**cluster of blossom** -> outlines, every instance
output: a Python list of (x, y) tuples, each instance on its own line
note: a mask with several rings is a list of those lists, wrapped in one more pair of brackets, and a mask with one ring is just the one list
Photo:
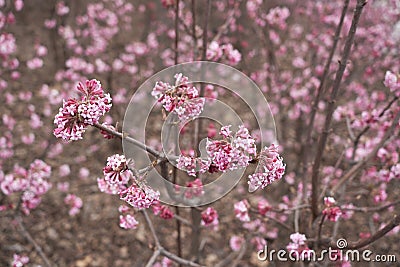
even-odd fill
[(207, 155), (207, 159), (197, 158), (190, 156), (180, 155), (177, 160), (178, 168), (186, 171), (190, 176), (196, 176), (196, 172), (202, 173), (209, 172), (211, 173), (220, 171), (224, 172), (228, 170), (234, 170), (240, 168), (244, 168), (248, 166), (250, 161), (256, 156), (256, 149), (255, 140), (249, 133), (248, 129), (242, 125), (237, 132), (233, 135), (229, 128), (232, 126), (223, 126), (220, 131), (220, 134), (223, 138), (223, 140), (213, 140), (207, 139), (206, 147)]
[(188, 78), (181, 73), (174, 75), (175, 81), (175, 85), (173, 86), (167, 83), (160, 81), (156, 83), (153, 89), (151, 94), (161, 103), (167, 112), (173, 112), (177, 114), (180, 120), (180, 121), (184, 121), (195, 118), (199, 116), (203, 109), (204, 103), (204, 98), (200, 98), (198, 89), (196, 87), (192, 86)]
[(13, 255), (12, 267), (22, 267), (26, 264), (29, 263), (29, 257), (24, 255), (23, 256), (16, 254)]
[(217, 61), (221, 59), (221, 58), (225, 58), (229, 63), (233, 65), (236, 65), (240, 62), (242, 57), (240, 52), (236, 49), (234, 49), (233, 45), (229, 43), (221, 45), (217, 42), (216, 41), (212, 41), (209, 46), (207, 50), (207, 54), (206, 56), (208, 60)]
[(167, 257), (163, 257), (161, 262), (157, 262), (151, 267), (172, 267), (174, 266), (174, 262), (170, 259)]
[(249, 163), (257, 154), (255, 140), (249, 133), (248, 129), (242, 125), (238, 129), (234, 136), (230, 130), (230, 125), (228, 126), (223, 126), (220, 131), (220, 135), (223, 136), (224, 140), (207, 140), (206, 147), (207, 153), (211, 163), (209, 170), (210, 172), (232, 170), (247, 167)]
[(165, 205), (161, 205), (159, 201), (154, 201), (151, 207), (153, 211), (154, 215), (158, 215), (163, 219), (167, 219), (165, 220), (172, 219), (174, 216), (174, 214), (169, 207)]
[(196, 176), (196, 172), (203, 173), (205, 173), (209, 168), (210, 164), (209, 160), (206, 160), (198, 157), (196, 158), (192, 156), (186, 156), (182, 154), (178, 157), (177, 162), (177, 167), (182, 170), (184, 170), (191, 176)]
[(99, 119), (107, 112), (111, 109), (111, 98), (109, 94), (104, 94), (103, 89), (99, 81), (94, 79), (85, 81), (85, 84), (79, 82), (76, 89), (82, 94), (81, 100), (75, 99), (68, 99), (67, 101), (63, 101), (63, 107), (59, 109), (59, 113), (55, 116), (54, 123), (58, 126), (53, 132), (56, 137), (69, 141), (70, 140), (77, 140), (82, 139), (82, 135), (86, 130), (88, 126), (99, 122)]
[(239, 251), (245, 242), (245, 239), (243, 237), (234, 235), (236, 236), (234, 236), (231, 237), (229, 242), (230, 246), (233, 251)]
[(247, 200), (243, 200), (234, 204), (234, 211), (236, 218), (243, 222), (249, 222), (250, 220), (249, 214), (248, 214), (250, 206), (250, 205)]
[(21, 197), (22, 206), (22, 210), (25, 214), (29, 214), (31, 210), (35, 208), (40, 204), (41, 200), (41, 196), (45, 194), (52, 186), (48, 179), (51, 174), (51, 167), (41, 160), (37, 159), (31, 163), (29, 169), (27, 170), (17, 165), (14, 166), (13, 173), (8, 174), (4, 175), (1, 171), (0, 174), (0, 187), (2, 192), (6, 195), (10, 195), (16, 192), (22, 192)]
[(173, 7), (175, 4), (175, 0), (161, 0), (162, 5), (166, 8)]
[[(118, 194), (121, 200), (123, 200), (135, 208), (140, 209), (148, 208), (159, 199), (159, 193), (140, 181), (137, 177), (134, 177), (129, 167), (133, 167), (133, 162), (129, 162), (124, 155), (115, 154), (107, 158), (106, 166), (103, 169), (104, 178), (98, 178), (97, 180), (100, 191), (109, 194)], [(129, 186), (131, 180), (134, 182)]]
[(384, 84), (384, 85), (390, 89), (390, 91), (394, 93), (396, 97), (400, 97), (400, 76), (398, 73), (397, 75), (391, 72), (392, 71), (387, 71), (385, 75)]
[(201, 180), (197, 178), (196, 180), (190, 181), (186, 183), (186, 189), (184, 193), (184, 197), (188, 199), (189, 199), (203, 195), (204, 193), (203, 185)]
[(10, 33), (2, 33), (0, 36), (0, 57), (3, 57), (1, 58), (6, 59), (9, 55), (13, 54), (16, 50), (16, 46), (15, 39), (14, 35)]
[(259, 201), (258, 202), (258, 206), (257, 204), (258, 211), (260, 215), (265, 216), (269, 210), (270, 211), (272, 209), (271, 205), (268, 202), (268, 201), (263, 198)]
[(336, 205), (336, 200), (332, 197), (324, 197), (324, 200), (325, 208), (322, 212), (329, 220), (335, 222), (342, 216), (342, 212), (340, 208), (337, 206)]
[(285, 30), (287, 26), (286, 23), (287, 18), (290, 16), (290, 12), (288, 8), (286, 7), (274, 7), (276, 8), (271, 8), (268, 13), (265, 17), (266, 21), (271, 25), (275, 25), (279, 27), (281, 30)]
[(302, 260), (306, 260), (310, 254), (306, 253), (306, 251), (310, 250), (307, 245), (306, 243), (307, 239), (305, 235), (297, 232), (290, 235), (291, 242), (287, 245), (286, 249), (290, 252), (296, 252), (296, 255), (299, 255)]
[(82, 208), (83, 203), (81, 198), (73, 194), (68, 194), (64, 199), (64, 203), (70, 207), (69, 214), (70, 216), (74, 216), (79, 213), (81, 208)]
[(154, 202), (159, 200), (160, 194), (159, 192), (154, 190), (150, 187), (144, 184), (139, 187), (138, 185), (134, 184), (132, 184), (132, 185), (125, 189), (119, 192), (120, 198), (120, 199), (125, 201), (130, 205), (135, 208), (140, 210), (149, 208)]
[(136, 229), (138, 224), (139, 224), (133, 215), (129, 214), (128, 213), (130, 209), (128, 206), (122, 205), (118, 207), (118, 211), (123, 214), (120, 214), (119, 221), (119, 226), (124, 229)]
[(209, 207), (201, 213), (202, 220), (201, 221), (201, 225), (208, 227), (212, 227), (216, 230), (219, 223), (218, 219), (218, 215), (217, 211), (213, 208), (211, 207)]
[(37, 69), (43, 67), (44, 61), (43, 62), (43, 57), (47, 55), (47, 47), (43, 45), (39, 44), (35, 44), (35, 57), (31, 59), (26, 62), (28, 68), (32, 70)]
[(126, 185), (129, 181), (131, 177), (131, 173), (129, 169), (128, 168), (127, 161), (124, 155), (115, 154), (107, 158), (107, 162), (105, 167), (103, 169), (104, 179), (108, 184), (112, 185), (117, 184), (120, 186)]
[(282, 178), (285, 171), (286, 166), (283, 162), (282, 158), (278, 152), (278, 148), (274, 143), (268, 147), (264, 148), (259, 155), (259, 164), (255, 173), (248, 176), (249, 180), (248, 182), (250, 191), (254, 191), (260, 188), (262, 189), (273, 182)]
[(261, 7), (263, 1), (257, 0), (251, 0), (246, 2), (246, 6), (249, 17), (253, 19), (258, 26), (264, 27), (268, 24), (271, 26), (277, 26), (281, 30), (285, 30), (287, 27), (286, 19), (290, 16), (290, 12), (288, 8), (284, 6), (282, 7), (278, 6), (273, 8), (269, 8), (268, 13), (265, 13), (265, 9)]

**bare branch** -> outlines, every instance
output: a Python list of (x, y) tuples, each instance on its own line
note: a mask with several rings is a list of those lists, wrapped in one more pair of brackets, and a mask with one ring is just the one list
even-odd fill
[(180, 257), (162, 248), (160, 250), (161, 254), (180, 264), (187, 266), (200, 267), (204, 266), (202, 265), (200, 265), (192, 261), (187, 260)]
[(152, 235), (155, 241), (157, 249), (159, 249), (159, 251), (162, 247), (157, 235), (154, 228), (153, 224), (148, 215), (146, 210), (142, 210), (141, 212), (142, 212), (149, 227)]
[[(393, 229), (399, 225), (400, 225), (400, 217), (397, 213), (392, 220), (384, 227), (368, 238), (360, 240), (354, 243), (350, 243), (346, 248), (347, 249), (359, 249), (364, 247), (378, 240), (384, 236)], [(337, 247), (335, 242), (331, 242), (330, 245), (333, 249)]]
[(330, 99), (328, 103), (327, 112), (323, 129), (322, 133), (319, 140), (317, 151), (316, 155), (315, 155), (312, 173), (312, 199), (311, 203), (312, 207), (313, 220), (317, 219), (319, 212), (318, 204), (319, 194), (318, 196), (319, 188), (319, 175), (320, 167), (323, 155), (327, 140), (330, 130), (332, 118), (335, 108), (336, 99), (338, 95), (342, 79), (351, 50), (354, 40), (358, 24), (363, 8), (367, 2), (366, 0), (357, 0), (357, 5), (355, 9), (353, 18), (351, 26), (346, 40), (342, 58), (339, 62), (339, 67), (334, 81)]
[(25, 227), (23, 223), (23, 221), (20, 215), (16, 215), (18, 216), (15, 216), (15, 220), (17, 221), (20, 232), (34, 247), (36, 251), (40, 256), (44, 262), (47, 267), (51, 267), (52, 265), (47, 257), (43, 251), (40, 245), (36, 242), (28, 231)]
[(153, 257), (151, 257), (146, 265), (146, 267), (151, 267), (155, 264), (154, 263), (159, 255), (160, 255), (160, 250), (155, 250), (152, 256)]
[(142, 149), (146, 151), (154, 156), (159, 158), (163, 158), (164, 156), (163, 154), (146, 145), (135, 139), (122, 133), (115, 130), (109, 128), (98, 123), (97, 123), (93, 125), (93, 126), (110, 134), (121, 139), (124, 139)]

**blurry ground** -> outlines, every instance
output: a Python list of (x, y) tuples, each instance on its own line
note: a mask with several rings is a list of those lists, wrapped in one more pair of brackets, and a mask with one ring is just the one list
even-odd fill
[[(118, 225), (118, 205), (122, 203), (115, 197), (98, 192), (96, 178), (102, 175), (101, 171), (107, 156), (115, 152), (121, 152), (121, 147), (118, 140), (106, 142), (93, 130), (89, 130), (86, 134), (87, 139), (67, 145), (66, 149), (55, 159), (71, 165), (71, 175), (59, 181), (70, 180), (71, 192), (82, 198), (84, 205), (82, 211), (75, 217), (68, 217), (68, 209), (63, 203), (64, 194), (52, 189), (44, 198), (38, 209), (34, 210), (32, 215), (24, 220), (30, 233), (41, 246), (48, 257), (57, 266), (75, 266), (79, 267), (90, 266), (144, 266), (151, 254), (152, 239), (142, 217), (138, 216), (140, 223), (138, 229), (130, 231), (122, 230)], [(37, 18), (50, 17), (53, 11), (50, 4), (51, 0), (41, 1), (25, 1), (25, 6), (22, 12), (16, 14), (17, 25), (12, 28), (18, 41), (18, 53), (22, 62), (33, 57), (23, 51), (32, 51), (31, 47), (37, 38), (50, 48), (58, 45), (54, 41), (55, 33), (44, 31), (42, 25), (34, 23)], [(230, 253), (229, 239), (232, 234), (232, 228), (225, 228), (232, 225), (231, 217), (234, 196), (242, 194), (235, 191), (217, 203), (215, 207), (219, 213), (221, 229), (217, 232), (205, 231), (203, 235), (205, 263), (211, 266)], [(0, 266), (7, 266), (14, 253), (29, 254), (32, 265), (40, 264), (41, 260), (32, 247), (18, 232), (18, 228), (10, 217), (2, 216), (0, 226)], [(32, 76), (27, 69), (19, 83), (12, 84), (16, 91), (29, 88), (37, 96), (39, 86), (45, 82), (52, 85), (55, 72), (63, 61), (63, 52), (58, 49), (49, 49), (49, 54), (45, 60), (45, 67), (36, 71)], [(377, 254), (397, 254), (397, 259), (400, 260), (399, 249), (400, 251), (399, 235), (395, 234), (380, 240), (370, 248)], [(165, 246), (174, 251), (176, 234), (174, 221), (167, 222), (155, 219), (155, 224)], [(20, 164), (26, 166), (38, 155), (35, 149), (39, 149), (36, 145), (28, 146), (19, 145), (15, 155), (20, 159)], [(341, 227), (343, 233), (368, 232), (370, 222), (360, 217), (357, 223), (344, 223)], [(86, 156), (88, 160), (83, 164), (92, 172), (87, 179), (79, 179), (77, 175), (81, 164), (76, 162), (77, 156)], [(244, 257), (238, 266), (255, 266), (261, 264), (256, 260), (254, 251), (251, 257)], [(12, 111), (0, 106), (0, 112), (25, 112), (16, 104)], [(276, 240), (274, 244), (283, 248), (289, 240)], [(48, 139), (52, 142), (58, 142), (51, 134), (51, 129), (47, 129)], [(77, 12), (80, 6), (72, 4), (70, 12)], [(294, 190), (288, 185), (281, 185), (281, 190)], [(263, 194), (273, 194), (274, 185)], [(189, 245), (184, 245), (184, 255), (187, 256)], [(11, 166), (15, 163), (12, 158), (6, 165)], [(184, 228), (183, 237), (187, 237), (188, 229)], [(57, 169), (53, 177), (57, 182)], [(393, 188), (393, 190), (400, 194), (399, 188)], [(398, 263), (385, 266), (400, 266)], [(182, 216), (189, 215), (186, 210)], [(97, 149), (96, 144), (101, 144)], [(46, 121), (46, 125), (52, 125)], [(47, 163), (52, 164), (51, 159)]]

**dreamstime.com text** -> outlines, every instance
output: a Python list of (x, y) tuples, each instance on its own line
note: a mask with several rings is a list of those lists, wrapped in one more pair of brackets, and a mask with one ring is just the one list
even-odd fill
[(295, 251), (287, 251), (283, 249), (279, 250), (268, 250), (268, 245), (265, 245), (264, 249), (258, 251), (257, 256), (260, 261), (308, 261), (321, 262), (327, 259), (330, 261), (340, 261), (359, 262), (363, 261), (368, 262), (397, 262), (396, 255), (391, 254), (385, 255), (376, 255), (370, 250), (357, 250), (345, 249), (347, 246), (347, 241), (344, 239), (337, 239), (337, 248), (334, 249), (330, 247), (321, 251), (318, 255), (313, 249), (305, 250), (301, 252)]

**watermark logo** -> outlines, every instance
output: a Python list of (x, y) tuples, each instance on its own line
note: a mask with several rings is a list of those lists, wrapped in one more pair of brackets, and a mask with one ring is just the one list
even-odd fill
[[(140, 86), (131, 99), (126, 111), (123, 124), (123, 132), (133, 136), (140, 142), (145, 143), (150, 134), (154, 135), (154, 131), (149, 133), (148, 129), (152, 122), (149, 116), (158, 102), (151, 94), (156, 82), (163, 81), (173, 84), (174, 74), (181, 73), (189, 78), (193, 84), (210, 84), (228, 90), (251, 110), (252, 115), (258, 125), (260, 146), (263, 147), (276, 141), (276, 132), (274, 120), (267, 101), (260, 89), (250, 78), (238, 70), (226, 65), (213, 62), (198, 61), (173, 66), (163, 70), (152, 76)], [(230, 192), (243, 176), (245, 169), (241, 169), (222, 173), (218, 178), (203, 186), (204, 194), (187, 198), (180, 198), (176, 191), (177, 185), (163, 178), (154, 167), (146, 174), (146, 180), (149, 186), (160, 192), (160, 201), (170, 205), (185, 207), (191, 207), (204, 205), (214, 202)], [(221, 125), (232, 125), (233, 129), (243, 124), (242, 114), (233, 107), (219, 100), (203, 97), (205, 104), (199, 118), (206, 118), (212, 120)], [(167, 125), (171, 122), (170, 113), (161, 128), (161, 138), (163, 154), (167, 157), (170, 164), (177, 166), (176, 160), (179, 155), (180, 149), (173, 146), (179, 146), (180, 129), (171, 130)], [(153, 159), (144, 151), (130, 142), (123, 139), (123, 150), (126, 157), (134, 159), (136, 166), (150, 166)], [(205, 140), (200, 140), (199, 151), (205, 151)], [(179, 185), (180, 191), (186, 190), (185, 186)]]
[(329, 247), (328, 249), (324, 249), (317, 253), (315, 250), (310, 249), (299, 251), (294, 250), (288, 251), (284, 249), (277, 250), (271, 249), (270, 251), (267, 244), (265, 247), (257, 252), (258, 260), (263, 261), (280, 261), (284, 262), (289, 261), (303, 261), (322, 262), (327, 260), (333, 262), (337, 261), (358, 262), (397, 262), (396, 255), (391, 254), (385, 255), (378, 254), (374, 255), (373, 251), (367, 249), (365, 250), (346, 249), (348, 245), (347, 240), (343, 238), (337, 240), (336, 244), (336, 248)]

